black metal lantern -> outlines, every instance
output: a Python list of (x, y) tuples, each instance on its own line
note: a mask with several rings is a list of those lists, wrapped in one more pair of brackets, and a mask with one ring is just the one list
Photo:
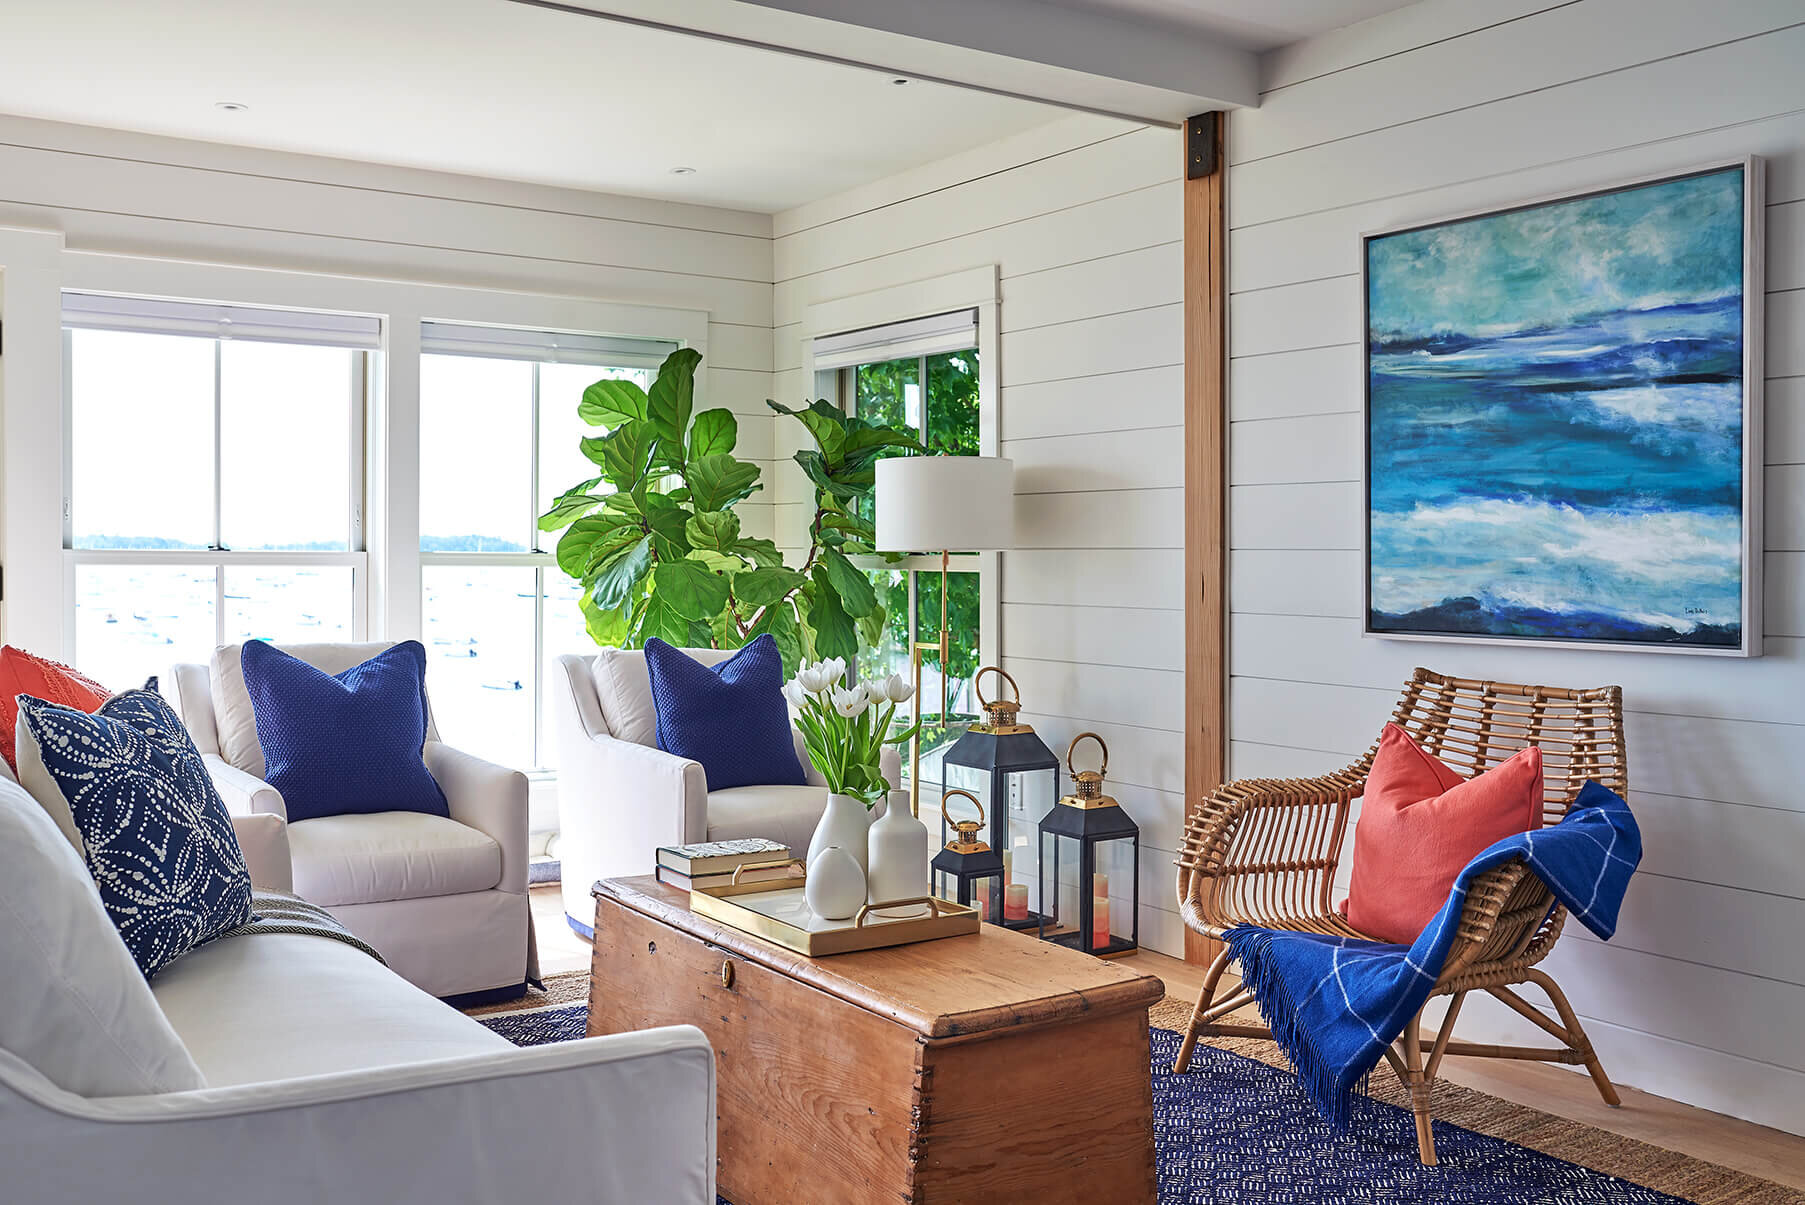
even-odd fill
[[(1008, 673), (995, 666), (980, 669), (973, 679), (984, 714), (984, 721), (972, 725), (946, 752), (943, 759), (943, 786), (971, 793), (989, 819), (989, 845), (1001, 858), (1005, 867), (987, 905), (989, 918), (1013, 929), (1037, 929), (1041, 926), (1037, 845), (1034, 838), (1035, 822), (1058, 799), (1058, 760), (1028, 725), (1019, 723), (1019, 687)], [(1007, 682), (1017, 698), (986, 701), (980, 685), (985, 675), (995, 673)]]
[[(990, 913), (991, 902), (1001, 888), (1004, 865), (1002, 858), (979, 836), (986, 817), (982, 805), (972, 792), (952, 788), (943, 794), (941, 808), (943, 822), (951, 823), (955, 831), (954, 836), (932, 860), (934, 874), (933, 891), (938, 898), (954, 898), (958, 904), (978, 907), (980, 919), (1001, 924), (1001, 918)], [(953, 796), (961, 796), (971, 801), (978, 809), (977, 819), (952, 820), (947, 812), (947, 800)]]
[[(1138, 826), (1102, 788), (1107, 768), (1108, 748), (1097, 734), (1087, 732), (1075, 737), (1067, 752), (1067, 767), (1073, 778), (1074, 794), (1061, 798), (1040, 822), (1041, 859), (1042, 938), (1104, 958), (1116, 957), (1138, 949), (1139, 860)], [(1070, 759), (1078, 744), (1087, 738), (1096, 741), (1103, 753), (1099, 770), (1073, 771)], [(1119, 921), (1127, 920), (1125, 936)], [(1119, 915), (1126, 904), (1127, 917)]]

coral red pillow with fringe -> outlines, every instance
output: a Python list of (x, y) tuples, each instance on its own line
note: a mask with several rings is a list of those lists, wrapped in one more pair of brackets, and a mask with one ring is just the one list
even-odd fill
[(12, 646), (0, 647), (0, 754), (13, 774), (17, 774), (16, 748), (17, 696), (23, 694), (91, 714), (111, 697), (111, 692), (75, 670), (54, 661), (38, 657)]
[(1351, 926), (1379, 940), (1411, 945), (1447, 901), (1458, 874), (1476, 856), (1501, 839), (1541, 827), (1544, 789), (1541, 751), (1533, 745), (1469, 780), (1418, 746), (1405, 730), (1393, 723), (1385, 727), (1369, 774), (1355, 837), (1349, 896), (1342, 910)]

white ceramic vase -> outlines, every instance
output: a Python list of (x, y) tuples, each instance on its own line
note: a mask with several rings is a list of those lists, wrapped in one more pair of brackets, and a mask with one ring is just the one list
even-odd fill
[[(885, 814), (869, 827), (868, 838), (867, 877), (869, 902), (876, 904), (888, 901), (920, 898), (931, 894), (931, 837), (925, 824), (909, 811), (907, 792), (892, 791)], [(907, 917), (925, 914), (929, 906), (919, 904), (902, 908), (881, 910), (876, 914), (888, 917)]]
[(853, 918), (866, 900), (866, 876), (850, 851), (831, 844), (820, 851), (810, 862), (804, 890), (809, 908), (818, 916), (832, 920), (843, 920)]
[(811, 876), (817, 857), (828, 847), (837, 846), (854, 858), (863, 877), (867, 869), (867, 835), (871, 822), (870, 812), (862, 801), (850, 795), (830, 793), (827, 805), (812, 835), (807, 852), (806, 864)]

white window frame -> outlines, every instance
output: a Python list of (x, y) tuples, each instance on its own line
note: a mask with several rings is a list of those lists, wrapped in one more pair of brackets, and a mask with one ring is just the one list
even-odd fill
[[(151, 297), (216, 298), (247, 306), (381, 316), (384, 344), (370, 383), (364, 449), (367, 639), (393, 641), (422, 638), (419, 515), (419, 341), (423, 320), (534, 330), (607, 331), (623, 337), (668, 340), (708, 356), (710, 314), (702, 309), (569, 295), (429, 283), (423, 281), (218, 263), (70, 249), (59, 231), (0, 228), (0, 314), (5, 324), (5, 354), (0, 357), (0, 406), (6, 437), (0, 447), (5, 562), (0, 614), (6, 640), (22, 647), (65, 650), (72, 641), (73, 594), (65, 589), (30, 588), (32, 583), (67, 582), (61, 502), (68, 490), (63, 406), (44, 403), (63, 394), (62, 295), (67, 290)], [(534, 810), (555, 800), (555, 779), (534, 778)], [(712, 375), (705, 368), (695, 383), (698, 410), (713, 396)]]
[[(214, 645), (226, 643), (228, 569), (274, 567), (293, 568), (349, 567), (351, 571), (351, 640), (366, 640), (369, 626), (368, 560), (364, 532), (368, 413), (371, 388), (378, 371), (379, 351), (322, 338), (309, 338), (303, 329), (284, 333), (284, 327), (305, 327), (314, 313), (270, 307), (248, 307), (190, 300), (113, 296), (70, 290), (65, 295), (63, 315), (79, 314), (94, 301), (117, 301), (115, 321), (96, 323), (78, 319), (62, 324), (62, 460), (63, 638), (60, 656), (74, 664), (78, 659), (75, 617), (78, 569), (83, 566), (211, 568), (214, 578)], [(212, 527), (208, 549), (77, 548), (74, 538), (73, 330), (78, 329), (125, 329), (173, 337), (210, 339), (212, 347), (214, 444), (212, 463)], [(269, 320), (250, 340), (348, 348), (352, 352), (346, 545), (343, 551), (291, 550), (233, 550), (222, 543), (223, 455), (221, 444), (223, 356), (234, 326), (243, 332), (259, 312)], [(318, 327), (350, 326), (349, 315), (320, 313)], [(211, 310), (218, 319), (211, 336), (199, 327)], [(145, 317), (133, 321), (133, 310)]]
[[(572, 362), (589, 363), (604, 354), (609, 362), (597, 365), (598, 371), (615, 368), (656, 370), (667, 351), (652, 356), (625, 346), (616, 351), (605, 351), (606, 344), (629, 341), (569, 332), (517, 332), (530, 338), (507, 340), (503, 328), (431, 322), (434, 346), (427, 346), (428, 334), (422, 336), (422, 355), (455, 355), (513, 360), (531, 365), (530, 487), (526, 501), (528, 528), (537, 544), (540, 488), (541, 370), (546, 363)], [(545, 689), (538, 676), (545, 672), (546, 588), (547, 574), (562, 574), (553, 551), (419, 551), (420, 567), (533, 568), (535, 597), (532, 649), (533, 664), (532, 719), (533, 766), (520, 768), (531, 776), (552, 777), (556, 772), (546, 767), (547, 718), (544, 714)], [(560, 336), (567, 346), (581, 342), (598, 345), (588, 354), (560, 359), (558, 349)], [(465, 326), (471, 336), (453, 346), (445, 342), (446, 327)], [(530, 343), (539, 343), (546, 358), (537, 360), (524, 353)], [(421, 399), (423, 423), (425, 402)]]
[[(814, 396), (834, 399), (844, 408), (855, 400), (839, 381), (850, 348), (869, 348), (869, 356), (857, 362), (878, 362), (975, 346), (979, 360), (979, 455), (1000, 456), (999, 392), (998, 266), (987, 264), (933, 278), (900, 284), (807, 305), (801, 327), (804, 379), (814, 383)], [(979, 580), (979, 666), (998, 664), (1001, 644), (1000, 553), (954, 553), (950, 572), (977, 573)], [(939, 573), (938, 556), (912, 556), (892, 563), (877, 557), (854, 558), (861, 568)], [(949, 324), (935, 319), (975, 310), (975, 336), (947, 336)], [(911, 612), (908, 631), (915, 633), (916, 590), (908, 590)], [(818, 363), (817, 348), (833, 354), (820, 357), (830, 368)], [(920, 379), (925, 406), (926, 372)]]

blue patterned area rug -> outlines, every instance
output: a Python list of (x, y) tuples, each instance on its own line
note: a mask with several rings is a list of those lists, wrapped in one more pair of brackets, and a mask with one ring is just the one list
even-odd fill
[[(1417, 1161), (1413, 1120), (1408, 1110), (1363, 1096), (1356, 1097), (1352, 1136), (1337, 1137), (1300, 1092), (1290, 1071), (1203, 1043), (1188, 1074), (1170, 1073), (1180, 1035), (1157, 1027), (1151, 1031), (1151, 1060), (1160, 1205), (1389, 1205), (1401, 1202), (1441, 1202), (1455, 1205), (1691, 1205), (1695, 1198), (1667, 1194), (1507, 1141), (1441, 1121), (1434, 1122), (1441, 1165), (1426, 1169)], [(587, 1005), (576, 1003), (477, 1018), (515, 1044), (527, 1046), (582, 1038)], [(1689, 1183), (1711, 1186), (1711, 1201), (1795, 1200), (1787, 1189), (1674, 1155), (1691, 1169)]]

